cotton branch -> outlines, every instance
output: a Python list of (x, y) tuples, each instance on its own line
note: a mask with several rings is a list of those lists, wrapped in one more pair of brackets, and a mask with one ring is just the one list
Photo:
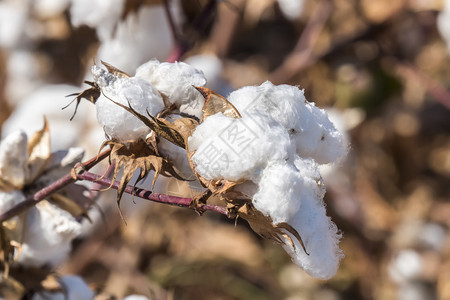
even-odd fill
[[(148, 190), (132, 186), (133, 185), (127, 185), (124, 192), (143, 199), (155, 202), (187, 208), (191, 208), (190, 205), (193, 199), (168, 195), (164, 194), (154, 193)], [(113, 181), (109, 179), (105, 178), (93, 173), (84, 171), (77, 175), (78, 180), (84, 180), (94, 182), (104, 186), (111, 186), (111, 188), (118, 190), (119, 185), (119, 181)], [(208, 205), (202, 205), (200, 208), (204, 210), (208, 210), (217, 212), (223, 214), (227, 213), (226, 207), (222, 206)]]
[[(0, 223), (18, 215), (23, 212), (27, 209), (35, 205), (50, 195), (75, 182), (76, 181), (69, 172), (68, 173), (59, 179), (29, 196), (25, 201), (21, 202), (2, 214), (0, 214)], [(89, 170), (105, 158), (109, 156), (110, 152), (109, 148), (97, 156), (79, 165), (85, 170)]]

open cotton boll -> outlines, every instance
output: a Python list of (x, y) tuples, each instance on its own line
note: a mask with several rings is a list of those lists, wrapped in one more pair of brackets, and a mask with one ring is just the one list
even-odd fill
[(204, 86), (206, 83), (206, 79), (202, 71), (198, 70), (191, 66), (183, 62), (167, 63), (168, 62), (160, 63), (156, 60), (151, 60), (138, 68), (135, 76), (143, 78), (155, 86), (160, 93), (167, 97), (167, 101), (171, 104), (178, 104), (176, 106), (197, 101), (204, 98), (201, 95), (193, 86)]
[(123, 108), (112, 102), (110, 99), (127, 106), (129, 105), (140, 114), (147, 115), (147, 112), (154, 116), (161, 111), (164, 107), (163, 101), (156, 89), (146, 81), (141, 78), (132, 77), (130, 78), (117, 77), (94, 65), (92, 69), (94, 80), (102, 90), (102, 95), (96, 100), (97, 117), (98, 121), (103, 127), (107, 135), (122, 142), (139, 139), (143, 139), (149, 134), (150, 130), (144, 123)]
[(250, 116), (257, 111), (266, 114), (282, 125), (291, 136), (296, 145), (298, 154), (303, 157), (311, 157), (321, 164), (333, 162), (346, 153), (347, 147), (341, 133), (337, 130), (329, 119), (325, 111), (316, 107), (313, 103), (308, 102), (304, 96), (303, 91), (294, 86), (286, 85), (281, 85), (275, 86), (271, 82), (267, 81), (259, 86), (251, 86), (245, 87), (231, 93), (228, 99), (238, 110), (241, 114)]
[(309, 255), (305, 254), (299, 242), (294, 238), (295, 250), (287, 240), (284, 246), (284, 248), (296, 264), (300, 266), (309, 274), (314, 277), (322, 279), (328, 279), (335, 275), (339, 266), (339, 262), (343, 255), (338, 246), (341, 236), (336, 226), (326, 214), (325, 206), (322, 200), (325, 191), (323, 186), (320, 182), (316, 182), (318, 173), (317, 168), (311, 169), (315, 164), (309, 160), (305, 160), (299, 157), (295, 161), (295, 165), (304, 176), (305, 182), (309, 182), (308, 193), (302, 193), (300, 209), (290, 218), (287, 221), (301, 236)]
[(94, 298), (95, 294), (81, 277), (72, 275), (67, 275), (60, 278), (62, 286), (67, 294), (63, 293), (38, 292), (33, 296), (32, 300), (90, 300)]
[(302, 199), (305, 193), (309, 193), (309, 187), (293, 164), (283, 160), (278, 160), (268, 165), (263, 171), (261, 178), (258, 183), (258, 191), (253, 197), (252, 202), (255, 208), (267, 216), (271, 217), (274, 224), (282, 223), (293, 217), (300, 207)]
[(217, 179), (222, 178), (235, 181), (244, 179), (251, 180), (255, 180), (259, 177), (262, 170), (269, 160), (286, 159), (292, 154), (294, 150), (290, 142), (288, 135), (282, 127), (272, 120), (261, 114), (254, 114), (252, 118), (241, 118), (235, 119), (224, 116), (221, 112), (209, 117), (201, 124), (196, 129), (193, 134), (188, 140), (189, 152), (196, 151), (192, 158), (197, 172), (203, 177), (207, 179)]
[(55, 266), (65, 260), (71, 249), (71, 243), (73, 239), (81, 233), (81, 225), (67, 212), (44, 200), (39, 203), (34, 207), (29, 210), (27, 217), (22, 246), (22, 250), (18, 259), (18, 263), (28, 266), (32, 266), (39, 267), (44, 265)]
[(0, 142), (0, 178), (4, 181), (20, 189), (24, 185), (26, 176), (25, 172), (28, 159), (28, 139), (24, 131), (18, 130), (9, 135)]

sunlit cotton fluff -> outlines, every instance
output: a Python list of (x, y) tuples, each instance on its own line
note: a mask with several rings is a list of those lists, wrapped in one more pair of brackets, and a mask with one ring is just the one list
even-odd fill
[(295, 152), (290, 143), (289, 137), (285, 130), (275, 122), (266, 116), (261, 114), (255, 113), (252, 118), (246, 117), (236, 119), (225, 116), (221, 113), (209, 117), (197, 127), (194, 133), (188, 140), (189, 151), (196, 151), (192, 158), (198, 173), (205, 178), (210, 179), (215, 179), (224, 178), (230, 180), (256, 180), (269, 161), (286, 159)]
[(290, 135), (293, 142), (296, 146), (296, 150), (299, 155), (303, 157), (310, 157), (316, 160), (320, 164), (325, 164), (335, 161), (347, 153), (347, 146), (342, 135), (335, 127), (328, 117), (325, 111), (316, 107), (313, 103), (307, 101), (302, 90), (294, 86), (284, 85), (273, 85), (271, 82), (267, 81), (259, 86), (250, 86), (244, 87), (231, 93), (228, 99), (237, 109), (243, 115), (251, 115), (256, 111), (266, 114), (281, 124)]
[[(339, 264), (340, 259), (344, 256), (338, 245), (341, 235), (336, 226), (326, 214), (325, 206), (322, 200), (325, 192), (325, 189), (321, 182), (317, 182), (317, 176), (318, 173), (317, 168), (305, 171), (313, 177), (304, 176), (306, 191), (299, 197), (301, 202), (300, 209), (290, 218), (286, 222), (293, 227), (301, 236), (309, 255), (306, 254), (297, 240), (293, 239), (295, 243), (295, 249), (286, 241), (284, 248), (296, 264), (300, 266), (309, 274), (314, 277), (322, 279), (328, 279), (336, 274)], [(310, 162), (298, 157), (295, 161), (296, 167), (300, 170), (304, 170), (312, 166)]]
[(150, 129), (141, 121), (129, 112), (111, 101), (110, 99), (126, 106), (130, 106), (139, 113), (147, 116), (148, 113), (155, 117), (164, 107), (163, 101), (157, 90), (149, 83), (142, 78), (132, 77), (128, 78), (122, 77), (118, 77), (97, 66), (92, 66), (92, 73), (95, 81), (101, 89), (102, 95), (96, 100), (97, 118), (99, 123), (104, 129), (106, 134), (112, 138), (124, 142), (131, 140), (144, 139), (150, 133)]
[(168, 106), (175, 104), (180, 110), (182, 112), (194, 115), (200, 117), (202, 108), (204, 103), (204, 99), (198, 91), (192, 86), (204, 86), (206, 83), (206, 79), (203, 72), (183, 62), (167, 63), (161, 63), (157, 60), (153, 59), (141, 66), (136, 70), (136, 76), (146, 80), (150, 83), (165, 97), (166, 103)]

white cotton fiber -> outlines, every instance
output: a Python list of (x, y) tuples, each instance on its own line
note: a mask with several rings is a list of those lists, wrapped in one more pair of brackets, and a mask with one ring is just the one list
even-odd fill
[(192, 86), (204, 86), (206, 83), (206, 78), (202, 72), (183, 62), (167, 63), (160, 63), (156, 60), (151, 60), (138, 68), (135, 76), (140, 77), (146, 80), (156, 87), (158, 91), (166, 97), (169, 104), (175, 104), (178, 106), (199, 101), (204, 102), (202, 95)]
[(12, 133), (0, 142), (0, 178), (4, 181), (12, 185), (17, 188), (22, 188), (25, 182), (25, 173), (28, 156), (28, 140), (26, 134), (20, 130)]
[(111, 99), (126, 106), (131, 105), (132, 108), (141, 114), (147, 116), (147, 112), (155, 117), (164, 107), (163, 101), (156, 89), (146, 81), (141, 78), (133, 77), (129, 78), (117, 77), (96, 66), (92, 66), (92, 72), (94, 77), (94, 81), (98, 84), (102, 91), (102, 96), (98, 98), (96, 103), (97, 113), (97, 118), (100, 124), (104, 129), (106, 134), (113, 138), (123, 142), (131, 140), (144, 139), (150, 131), (149, 127), (133, 115), (121, 107), (112, 102)]
[(317, 108), (314, 104), (307, 101), (302, 91), (295, 86), (283, 85), (276, 86), (267, 81), (259, 86), (251, 86), (245, 87), (231, 93), (228, 99), (238, 110), (243, 115), (247, 115), (251, 117), (255, 112), (260, 112), (269, 116), (281, 124), (290, 135), (293, 142), (296, 144), (297, 152), (301, 157), (311, 157), (321, 164), (333, 162), (345, 154), (347, 150), (347, 147), (341, 133), (336, 129), (324, 110)]
[(34, 295), (32, 299), (35, 300), (92, 300), (96, 294), (92, 291), (89, 287), (84, 280), (80, 277), (72, 275), (61, 276), (60, 280), (64, 290), (67, 294), (59, 292), (55, 293), (45, 292), (39, 292)]
[(33, 266), (38, 267), (44, 265), (55, 266), (65, 260), (71, 249), (71, 243), (74, 238), (80, 234), (81, 230), (81, 225), (73, 218), (71, 214), (44, 200), (39, 203), (28, 211), (22, 246), (22, 250), (18, 259), (18, 263), (28, 266)]
[(6, 192), (0, 191), (0, 214), (4, 213), (10, 209), (17, 204), (25, 200), (25, 197), (21, 190), (13, 190), (12, 191)]
[(174, 144), (163, 138), (160, 138), (158, 145), (158, 149), (161, 155), (169, 159), (169, 160), (175, 167), (181, 176), (186, 179), (191, 178), (195, 178), (189, 163), (188, 157), (185, 149), (178, 146)]
[(285, 222), (292, 217), (300, 208), (302, 198), (304, 194), (309, 192), (309, 187), (297, 170), (293, 164), (283, 160), (279, 160), (269, 164), (263, 171), (261, 178), (258, 183), (259, 188), (257, 192), (253, 197), (252, 202), (257, 209), (265, 215), (270, 216), (275, 224)]
[(295, 263), (302, 267), (309, 274), (317, 278), (324, 279), (328, 279), (335, 275), (340, 259), (344, 256), (338, 246), (341, 236), (336, 226), (326, 214), (325, 206), (322, 199), (325, 192), (324, 186), (317, 177), (317, 166), (309, 160), (304, 160), (299, 157), (295, 161), (296, 168), (303, 169), (302, 175), (305, 181), (305, 190), (301, 196), (301, 205), (299, 210), (292, 217), (287, 220), (288, 224), (295, 228), (302, 238), (309, 255), (306, 254), (297, 240), (295, 250), (287, 241), (284, 247)]
[(254, 114), (252, 119), (244, 117), (237, 119), (229, 118), (220, 113), (209, 117), (197, 127), (194, 133), (188, 140), (189, 151), (196, 151), (192, 158), (195, 164), (197, 172), (202, 176), (208, 179), (215, 179), (224, 178), (230, 180), (255, 180), (260, 176), (260, 172), (264, 169), (268, 161), (286, 159), (293, 153), (294, 149), (290, 144), (289, 137), (283, 128), (269, 118), (261, 114)]

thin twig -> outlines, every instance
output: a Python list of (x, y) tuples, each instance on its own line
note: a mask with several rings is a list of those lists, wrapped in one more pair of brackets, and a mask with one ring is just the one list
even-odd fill
[[(195, 209), (195, 208), (190, 207), (192, 200), (191, 198), (186, 198), (157, 193), (144, 189), (135, 187), (131, 185), (127, 185), (124, 192), (143, 199), (165, 204), (177, 206), (179, 207)], [(106, 178), (102, 178), (98, 175), (90, 172), (85, 171), (77, 175), (78, 179), (85, 180), (98, 183), (104, 186), (110, 186), (112, 188), (117, 190), (120, 184), (119, 181), (113, 181)], [(222, 206), (210, 205), (202, 205), (201, 209), (205, 210), (214, 211), (226, 215), (227, 211), (226, 207)]]
[[(70, 173), (55, 181), (31, 195), (24, 201), (19, 203), (0, 215), (0, 223), (20, 214), (29, 208), (35, 205), (50, 195), (75, 182), (75, 180)], [(84, 163), (81, 163), (80, 166), (85, 170), (89, 170), (105, 158), (109, 156), (111, 150), (108, 149), (91, 159)]]

